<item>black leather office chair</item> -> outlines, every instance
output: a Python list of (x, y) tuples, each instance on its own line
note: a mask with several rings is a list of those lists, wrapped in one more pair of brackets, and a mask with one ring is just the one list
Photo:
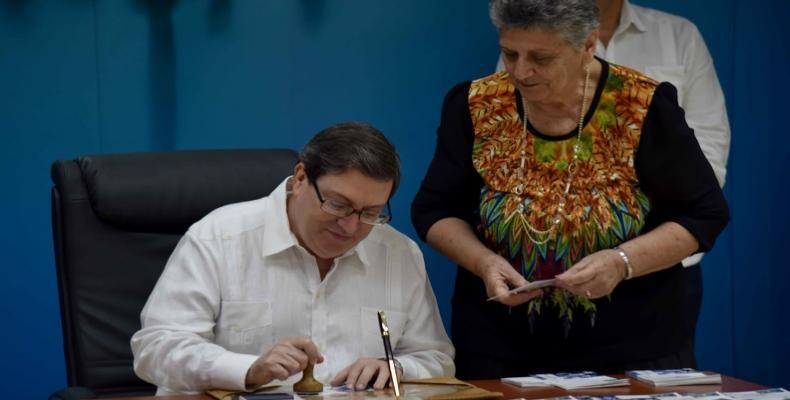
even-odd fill
[(53, 162), (52, 217), (57, 274), (68, 383), (69, 387), (53, 394), (51, 399), (91, 398), (96, 395), (146, 395), (154, 393), (155, 387), (139, 379), (133, 371), (130, 337), (140, 328), (139, 315), (171, 252), (188, 227), (213, 209), (226, 204), (259, 198), (269, 194), (286, 176), (290, 175), (297, 160), (296, 151), (282, 149), (263, 150), (222, 150), (137, 153), (89, 156)]

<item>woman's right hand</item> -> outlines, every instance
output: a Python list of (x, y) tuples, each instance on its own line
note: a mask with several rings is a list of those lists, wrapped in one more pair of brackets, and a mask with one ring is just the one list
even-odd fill
[(524, 303), (542, 294), (541, 289), (515, 294), (507, 294), (510, 289), (525, 285), (529, 282), (503, 258), (484, 245), (477, 237), (469, 224), (465, 221), (455, 217), (448, 217), (435, 222), (428, 231), (426, 237), (429, 244), (464, 268), (478, 276), (484, 281), (488, 297), (500, 296), (496, 300), (505, 305), (514, 306)]
[(507, 294), (511, 288), (519, 287), (530, 283), (502, 257), (493, 253), (484, 256), (476, 263), (475, 268), (476, 273), (484, 282), (486, 287), (486, 291), (489, 298), (499, 296), (496, 301), (509, 306), (514, 306), (522, 304), (536, 297), (542, 295), (542, 289), (538, 289), (526, 292), (514, 294)]

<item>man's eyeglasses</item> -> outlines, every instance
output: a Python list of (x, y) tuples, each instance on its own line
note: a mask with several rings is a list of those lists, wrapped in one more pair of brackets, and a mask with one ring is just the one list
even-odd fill
[(339, 217), (347, 217), (353, 214), (359, 215), (360, 222), (371, 225), (380, 225), (385, 224), (391, 220), (392, 216), (389, 200), (387, 201), (386, 212), (376, 210), (364, 209), (358, 210), (344, 203), (331, 199), (323, 199), (316, 182), (312, 180), (312, 185), (321, 204), (320, 209), (327, 213)]

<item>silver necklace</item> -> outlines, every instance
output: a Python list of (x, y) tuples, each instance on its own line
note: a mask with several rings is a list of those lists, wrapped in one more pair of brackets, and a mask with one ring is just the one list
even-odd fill
[[(579, 114), (579, 120), (577, 136), (573, 148), (573, 154), (572, 159), (568, 167), (568, 172), (564, 190), (556, 211), (552, 219), (551, 224), (548, 229), (543, 230), (533, 227), (521, 213), (521, 217), (527, 229), (527, 237), (534, 243), (540, 245), (547, 243), (552, 237), (556, 237), (555, 231), (560, 223), (573, 178), (575, 174), (575, 166), (580, 154), (580, 140), (583, 128), (584, 116), (584, 111), (587, 106), (588, 98), (588, 88), (590, 72), (589, 64), (585, 68), (585, 77), (581, 107)], [(521, 101), (523, 111), (522, 126), (522, 130), (526, 141), (527, 135), (527, 104), (522, 95)], [(521, 168), (523, 171), (525, 164), (525, 149), (521, 150)], [(538, 240), (532, 235), (538, 235), (543, 236), (543, 239)], [(523, 211), (523, 201), (519, 206), (519, 211)]]

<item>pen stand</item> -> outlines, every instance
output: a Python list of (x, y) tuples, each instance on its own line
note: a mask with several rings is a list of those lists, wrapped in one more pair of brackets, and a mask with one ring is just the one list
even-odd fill
[(303, 375), (300, 381), (296, 382), (293, 386), (294, 393), (302, 394), (315, 394), (319, 393), (323, 391), (323, 384), (314, 378), (313, 373), (314, 364), (309, 363), (303, 372)]

